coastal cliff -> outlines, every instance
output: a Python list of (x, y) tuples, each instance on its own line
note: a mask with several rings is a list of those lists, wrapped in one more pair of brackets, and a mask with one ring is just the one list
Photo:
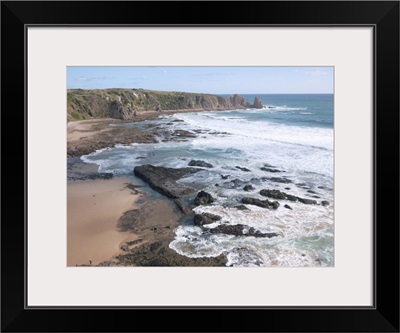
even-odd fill
[(105, 89), (93, 90), (69, 89), (67, 92), (67, 121), (102, 118), (129, 119), (133, 118), (139, 113), (151, 111), (189, 110), (197, 111), (206, 110), (220, 110), (254, 108), (261, 108), (263, 107), (260, 99), (256, 97), (253, 104), (250, 104), (248, 100), (237, 94), (225, 98), (217, 95), (179, 92), (169, 92), (138, 89)]

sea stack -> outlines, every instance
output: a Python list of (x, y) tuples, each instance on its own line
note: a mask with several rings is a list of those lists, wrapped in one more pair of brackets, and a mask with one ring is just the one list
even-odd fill
[(263, 107), (263, 105), (261, 99), (259, 97), (255, 97), (253, 105), (253, 108), (262, 109)]

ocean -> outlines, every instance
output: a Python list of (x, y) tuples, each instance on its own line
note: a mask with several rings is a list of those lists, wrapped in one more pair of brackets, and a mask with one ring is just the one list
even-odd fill
[[(333, 94), (259, 95), (243, 95), (251, 104), (256, 96), (261, 97), (264, 109), (255, 109), (185, 113), (164, 116), (160, 119), (134, 123), (124, 123), (116, 126), (136, 127), (157, 126), (163, 131), (183, 130), (195, 134), (178, 141), (164, 141), (161, 134), (158, 143), (130, 145), (104, 149), (82, 157), (83, 162), (99, 164), (99, 172), (111, 172), (116, 175), (133, 177), (132, 172), (135, 166), (146, 164), (176, 168), (187, 167), (190, 160), (201, 160), (212, 164), (213, 168), (203, 170), (179, 181), (183, 184), (211, 193), (217, 200), (211, 205), (199, 206), (194, 209), (196, 213), (210, 213), (222, 216), (221, 220), (208, 226), (212, 228), (222, 224), (234, 225), (241, 224), (264, 233), (276, 232), (279, 236), (270, 238), (244, 237), (215, 233), (205, 233), (191, 221), (185, 220), (175, 231), (175, 238), (170, 244), (170, 248), (182, 255), (194, 258), (218, 256), (223, 253), (227, 255), (228, 261), (227, 266), (252, 267), (313, 267), (334, 265), (334, 112)], [(281, 206), (275, 211), (247, 204), (248, 210), (238, 210), (235, 206), (240, 205), (242, 197), (250, 197), (265, 200), (259, 193), (261, 189), (279, 190), (299, 197), (316, 200), (318, 205), (280, 200)], [(247, 193), (243, 191), (244, 185), (252, 185), (253, 189)], [(328, 206), (320, 205), (322, 200), (330, 202)], [(248, 172), (236, 167), (247, 168)], [(284, 208), (287, 203), (292, 209)], [(281, 171), (271, 173), (271, 169)], [(280, 183), (277, 178), (286, 180)]]

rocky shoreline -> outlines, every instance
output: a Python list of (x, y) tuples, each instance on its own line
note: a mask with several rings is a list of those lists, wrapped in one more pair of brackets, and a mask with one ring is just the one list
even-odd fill
[[(230, 225), (221, 224), (216, 227), (208, 226), (221, 220), (221, 216), (207, 213), (198, 214), (193, 211), (194, 207), (211, 205), (215, 200), (211, 194), (179, 183), (179, 180), (198, 172), (214, 168), (210, 162), (199, 160), (190, 160), (186, 168), (167, 168), (146, 164), (134, 167), (132, 173), (155, 191), (164, 196), (165, 199), (151, 199), (143, 190), (132, 184), (132, 190), (141, 193), (144, 199), (138, 204), (139, 208), (123, 213), (118, 222), (118, 229), (123, 232), (129, 231), (137, 235), (138, 239), (124, 243), (120, 247), (121, 253), (99, 264), (99, 266), (225, 266), (228, 261), (225, 255), (207, 258), (190, 258), (179, 254), (168, 246), (175, 237), (174, 230), (184, 220), (200, 227), (203, 233), (218, 233), (240, 237), (272, 238), (282, 236), (275, 232), (263, 232), (254, 228), (248, 228), (242, 224)], [(112, 174), (98, 173), (94, 166), (85, 170), (85, 164), (78, 157), (105, 148), (112, 147), (117, 144), (148, 143), (158, 142), (158, 138), (162, 137), (164, 142), (172, 140), (179, 141), (195, 137), (201, 133), (185, 131), (167, 131), (156, 126), (129, 128), (118, 126), (111, 127), (109, 123), (116, 124), (124, 122), (112, 119), (88, 122), (88, 129), (83, 129), (83, 133), (93, 133), (75, 140), (68, 140), (68, 172), (67, 176), (69, 181), (80, 181), (112, 178)], [(307, 205), (329, 206), (329, 202), (320, 198), (319, 193), (312, 190), (305, 184), (294, 184), (288, 177), (275, 177), (286, 171), (280, 170), (268, 164), (261, 168), (267, 175), (253, 181), (294, 185), (306, 191), (312, 199), (305, 198), (275, 189), (265, 188), (256, 193), (266, 198), (262, 200), (254, 196), (254, 188), (251, 182), (233, 178), (229, 174), (221, 175), (221, 182), (214, 185), (229, 188), (242, 188), (243, 196), (233, 208), (240, 210), (248, 210), (248, 206), (256, 206), (262, 209), (274, 210), (281, 209), (293, 210), (289, 203), (299, 203)], [(160, 114), (138, 116), (134, 121), (139, 121), (156, 119)], [(252, 172), (247, 167), (234, 165), (232, 167), (244, 173)]]
[[(139, 123), (145, 121), (155, 120), (163, 116), (179, 113), (189, 113), (205, 110), (171, 110), (162, 112), (153, 112), (151, 111), (139, 113), (134, 118), (127, 120), (122, 120), (109, 118), (103, 119), (77, 121), (68, 123), (67, 132), (67, 157), (70, 158), (89, 154), (101, 149), (113, 147), (118, 144), (125, 145), (129, 145), (133, 143), (156, 143), (159, 137), (163, 137), (162, 142), (175, 141), (184, 141), (189, 138), (193, 138), (202, 132), (192, 132), (181, 130), (162, 130), (156, 125), (149, 125), (141, 127), (130, 128), (119, 126), (125, 123)], [(171, 125), (180, 120), (176, 119), (166, 124)], [(77, 134), (81, 134), (76, 137), (69, 134)], [(80, 124), (81, 128), (75, 127)]]
[[(159, 193), (175, 201), (175, 220), (167, 222), (163, 219), (154, 224), (149, 230), (149, 224), (144, 222), (150, 216), (149, 212), (151, 204), (156, 206), (160, 203), (150, 201), (139, 210), (126, 212), (119, 222), (119, 226), (125, 231), (130, 229), (145, 240), (138, 246), (132, 249), (126, 244), (123, 253), (112, 260), (102, 263), (102, 265), (110, 265), (125, 266), (129, 265), (152, 266), (222, 266), (226, 264), (227, 260), (224, 254), (214, 258), (189, 258), (181, 255), (170, 249), (168, 245), (174, 238), (174, 228), (179, 226), (178, 220), (184, 218), (193, 222), (193, 224), (200, 227), (204, 233), (233, 235), (239, 237), (274, 238), (282, 235), (275, 232), (263, 232), (254, 228), (249, 228), (241, 224), (231, 225), (221, 224), (210, 229), (209, 225), (221, 220), (221, 216), (208, 213), (197, 214), (192, 210), (199, 205), (211, 205), (215, 200), (212, 195), (204, 191), (196, 192), (193, 188), (184, 187), (176, 181), (201, 170), (190, 168), (179, 168), (175, 169), (146, 165), (135, 167), (134, 173)], [(277, 190), (261, 189), (260, 195), (276, 199), (275, 201), (263, 200), (244, 196), (241, 201), (243, 205), (235, 207), (240, 210), (247, 209), (246, 205), (255, 205), (262, 208), (275, 210), (282, 206), (286, 209), (293, 209), (285, 202), (299, 202), (306, 205), (310, 204), (326, 206), (328, 202), (324, 200), (320, 202), (295, 196)]]
[[(170, 187), (166, 186), (164, 192), (158, 188), (166, 197), (175, 199), (174, 201), (162, 200), (148, 200), (144, 199), (138, 204), (139, 208), (124, 213), (118, 221), (117, 228), (122, 232), (130, 232), (137, 235), (138, 239), (121, 244), (120, 253), (106, 261), (101, 262), (98, 266), (224, 266), (228, 260), (224, 255), (214, 258), (189, 258), (181, 255), (169, 248), (169, 244), (174, 238), (174, 230), (179, 224), (179, 220), (189, 211), (185, 204), (178, 199), (183, 195), (192, 191), (173, 183), (187, 173), (200, 171), (193, 168), (186, 169), (158, 175), (172, 182)], [(113, 178), (112, 173), (99, 173), (97, 165), (84, 163), (79, 157), (97, 150), (112, 147), (116, 144), (124, 144), (157, 142), (156, 137), (163, 135), (171, 140), (180, 140), (186, 136), (194, 134), (181, 132), (177, 133), (161, 133), (159, 128), (148, 128), (144, 129), (138, 128), (111, 127), (110, 124), (120, 124), (126, 122), (113, 119), (83, 121), (87, 126), (78, 130), (86, 135), (75, 140), (68, 137), (67, 144), (67, 182), (78, 182)], [(159, 118), (159, 114), (147, 114), (136, 117), (135, 122)], [(140, 193), (143, 197), (149, 199), (147, 194), (139, 186), (129, 185), (134, 194)], [(153, 178), (157, 176), (157, 170), (153, 169), (154, 173)], [(155, 180), (152, 187), (157, 190)], [(75, 132), (70, 130), (68, 134)]]

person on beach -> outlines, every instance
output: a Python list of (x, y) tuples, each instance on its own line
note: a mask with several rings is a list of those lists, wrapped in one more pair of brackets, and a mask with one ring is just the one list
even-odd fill
[(92, 265), (92, 261), (93, 260), (89, 259), (89, 265)]

